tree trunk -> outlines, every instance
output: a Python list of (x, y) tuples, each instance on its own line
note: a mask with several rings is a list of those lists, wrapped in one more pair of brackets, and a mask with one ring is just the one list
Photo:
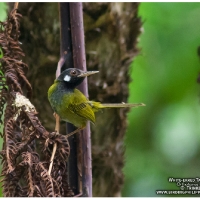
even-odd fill
[[(83, 3), (86, 52), (86, 62), (88, 70), (100, 70), (99, 75), (88, 78), (89, 99), (107, 103), (127, 102), (128, 94), (128, 84), (130, 80), (129, 73), (129, 67), (134, 57), (138, 52), (136, 47), (138, 34), (140, 34), (141, 24), (140, 18), (137, 16), (138, 8), (138, 3)], [(53, 112), (47, 99), (47, 93), (49, 86), (54, 82), (56, 68), (59, 57), (59, 38), (59, 16), (57, 3), (19, 3), (19, 11), (23, 16), (21, 27), (21, 35), (20, 40), (23, 44), (22, 47), (26, 55), (24, 62), (28, 64), (29, 68), (28, 78), (32, 84), (33, 90), (33, 95), (32, 102), (39, 113), (39, 118), (44, 126), (48, 130), (54, 130), (55, 120), (53, 116)], [(108, 196), (112, 197), (121, 196), (121, 190), (124, 179), (122, 171), (124, 163), (124, 152), (123, 139), (126, 129), (126, 115), (129, 109), (109, 109), (98, 113), (96, 116), (96, 125), (91, 125), (92, 133), (93, 196)], [(62, 122), (60, 133), (65, 132), (65, 123)]]

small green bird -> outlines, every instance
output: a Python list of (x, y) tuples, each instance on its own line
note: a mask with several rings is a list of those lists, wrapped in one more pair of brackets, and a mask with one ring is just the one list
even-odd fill
[(91, 122), (95, 123), (95, 115), (94, 113), (100, 109), (105, 108), (116, 108), (131, 107), (144, 106), (144, 103), (134, 104), (125, 103), (113, 104), (102, 104), (99, 102), (89, 101), (84, 94), (77, 89), (76, 88), (84, 79), (87, 76), (98, 73), (98, 71), (89, 71), (85, 72), (79, 69), (73, 68), (68, 68), (61, 73), (59, 77), (55, 80), (53, 85), (49, 88), (48, 93), (48, 98), (51, 105), (54, 111), (59, 115), (61, 119), (72, 124), (82, 130), (86, 125), (87, 121), (91, 121)]

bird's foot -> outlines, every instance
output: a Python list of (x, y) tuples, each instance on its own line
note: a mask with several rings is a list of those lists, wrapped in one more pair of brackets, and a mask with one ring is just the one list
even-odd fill
[(65, 136), (67, 137), (67, 138), (82, 130), (86, 127), (81, 127), (79, 128), (78, 128), (74, 131), (73, 131)]

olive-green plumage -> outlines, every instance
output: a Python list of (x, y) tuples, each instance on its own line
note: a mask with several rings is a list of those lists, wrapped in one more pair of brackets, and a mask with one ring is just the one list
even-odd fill
[(62, 120), (67, 121), (73, 124), (78, 127), (82, 127), (86, 125), (86, 121), (89, 120), (93, 122), (94, 124), (95, 120), (95, 116), (91, 106), (90, 106), (86, 97), (77, 89), (71, 90), (73, 91), (68, 91), (64, 90), (58, 91), (56, 91), (60, 89), (59, 86), (60, 83), (55, 82), (50, 88), (48, 93), (48, 97), (54, 111), (59, 115)]
[(102, 108), (115, 107), (115, 108), (124, 107), (132, 107), (141, 106), (145, 104), (102, 104), (98, 102), (90, 101), (85, 97), (85, 95), (75, 88), (78, 85), (84, 80), (85, 76), (89, 76), (89, 75), (97, 73), (96, 71), (90, 72), (84, 72), (81, 70), (75, 68), (71, 68), (62, 72), (60, 76), (55, 80), (53, 85), (49, 88), (48, 93), (48, 98), (51, 105), (53, 109), (60, 117), (63, 120), (71, 123), (77, 127), (85, 127), (88, 120), (95, 123), (95, 116), (94, 112), (95, 112)]

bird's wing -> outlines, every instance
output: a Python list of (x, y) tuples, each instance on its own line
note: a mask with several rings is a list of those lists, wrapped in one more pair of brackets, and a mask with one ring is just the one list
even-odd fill
[(74, 103), (70, 103), (68, 106), (68, 109), (81, 117), (82, 117), (93, 122), (94, 124), (95, 122), (95, 117), (94, 112), (88, 100), (79, 90), (75, 89), (73, 97), (73, 101), (72, 102)]

